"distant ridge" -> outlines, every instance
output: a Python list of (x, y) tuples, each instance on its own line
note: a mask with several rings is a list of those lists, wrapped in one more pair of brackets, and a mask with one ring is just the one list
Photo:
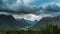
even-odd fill
[(53, 17), (44, 17), (39, 21), (36, 23), (37, 24), (32, 27), (28, 29), (35, 29), (36, 30), (37, 29), (44, 28), (48, 25), (51, 24), (60, 26), (60, 16), (57, 16)]
[(16, 24), (16, 20), (15, 19), (12, 15), (8, 15), (0, 14), (0, 29), (4, 29), (7, 28), (5, 29), (9, 28), (7, 29), (14, 28), (15, 28)]
[[(12, 15), (8, 15), (0, 14), (0, 30), (3, 29), (1, 30), (5, 29), (3, 30), (8, 29), (13, 29), (17, 30), (23, 28), (28, 28), (33, 26), (34, 24), (33, 25), (34, 22), (28, 20), (22, 19), (18, 19), (16, 20)], [(36, 22), (36, 21), (35, 20), (35, 22)]]

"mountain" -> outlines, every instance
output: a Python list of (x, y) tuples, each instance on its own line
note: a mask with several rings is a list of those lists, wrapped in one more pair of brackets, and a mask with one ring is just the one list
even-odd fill
[(51, 24), (60, 26), (60, 16), (57, 16), (53, 17), (43, 17), (41, 20), (36, 23), (37, 24), (30, 28), (31, 29), (37, 29), (44, 28), (48, 25)]
[(54, 17), (46, 17), (42, 18), (39, 22), (42, 22), (40, 23), (48, 25), (51, 24), (59, 24), (60, 20), (60, 16), (56, 16)]
[(29, 28), (34, 26), (37, 22), (38, 21), (33, 21), (35, 22), (23, 19), (17, 19), (18, 23), (17, 22), (18, 26), (20, 26), (22, 28)]
[(11, 15), (4, 15), (0, 14), (0, 29), (9, 29), (17, 27), (16, 26), (16, 22), (15, 18)]
[(0, 14), (0, 29), (13, 29), (17, 30), (15, 29), (27, 28), (34, 26), (37, 22), (36, 20), (35, 22), (23, 19), (15, 19), (12, 15), (8, 15)]

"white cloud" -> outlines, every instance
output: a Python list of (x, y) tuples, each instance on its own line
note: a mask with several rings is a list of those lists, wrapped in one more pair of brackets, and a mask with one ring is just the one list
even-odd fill
[(26, 4), (33, 2), (35, 0), (23, 0), (25, 5)]
[(27, 14), (23, 15), (12, 15), (16, 18), (14, 19), (18, 18), (19, 19), (25, 18), (23, 19), (33, 21), (37, 20), (38, 21), (43, 18), (41, 15), (30, 14)]

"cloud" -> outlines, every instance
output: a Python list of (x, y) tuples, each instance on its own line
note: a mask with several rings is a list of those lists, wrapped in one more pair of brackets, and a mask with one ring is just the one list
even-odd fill
[(12, 15), (16, 18), (15, 19), (19, 18), (17, 19), (22, 19), (22, 18), (26, 20), (33, 21), (37, 20), (38, 21), (43, 18), (40, 14), (40, 17), (39, 15), (31, 14), (25, 14), (23, 15)]
[(25, 5), (26, 4), (33, 2), (35, 0), (23, 0)]

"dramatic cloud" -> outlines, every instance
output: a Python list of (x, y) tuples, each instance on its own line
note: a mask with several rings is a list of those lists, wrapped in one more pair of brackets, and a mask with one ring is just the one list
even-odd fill
[(23, 15), (12, 15), (16, 18), (14, 19), (20, 19), (25, 18), (23, 19), (33, 21), (37, 20), (38, 21), (43, 18), (40, 14), (40, 17), (39, 15), (31, 14), (25, 14)]
[(23, 0), (24, 2), (24, 4), (28, 4), (34, 2), (36, 0)]

